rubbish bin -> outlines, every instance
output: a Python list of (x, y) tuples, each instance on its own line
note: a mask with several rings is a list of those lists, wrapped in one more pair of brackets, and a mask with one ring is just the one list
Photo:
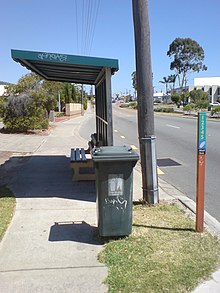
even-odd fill
[(133, 185), (133, 168), (139, 158), (138, 154), (131, 149), (133, 148), (126, 146), (102, 146), (104, 147), (94, 148), (92, 152), (92, 158), (94, 162), (96, 173), (96, 189), (97, 205), (98, 227), (100, 236), (123, 236), (131, 234), (132, 226), (132, 207)]

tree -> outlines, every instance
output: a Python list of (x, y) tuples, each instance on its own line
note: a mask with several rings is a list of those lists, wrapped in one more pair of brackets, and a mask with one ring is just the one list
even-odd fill
[(64, 97), (65, 103), (81, 103), (81, 91), (77, 85), (70, 83), (68, 83), (64, 82), (62, 88), (63, 86), (62, 94), (60, 94)]
[(63, 83), (59, 82), (45, 80), (36, 74), (34, 73), (29, 73), (19, 79), (18, 83), (14, 85), (10, 85), (6, 86), (6, 93), (7, 95), (11, 95), (18, 96), (16, 95), (26, 94), (31, 97), (35, 99), (36, 103), (39, 107), (43, 107), (47, 112), (49, 116), (49, 114), (50, 110), (54, 110), (56, 108), (58, 100), (58, 92), (64, 91), (63, 90)]
[(207, 66), (203, 65), (204, 55), (204, 51), (202, 47), (195, 41), (190, 38), (176, 38), (169, 46), (169, 51), (168, 49), (167, 54), (169, 57), (173, 57), (173, 60), (170, 65), (170, 69), (175, 71), (178, 78), (179, 83), (179, 87), (182, 88), (187, 85), (187, 77), (190, 72), (197, 72), (207, 70)]
[(209, 97), (208, 93), (207, 93), (200, 89), (196, 90), (194, 90), (190, 92), (190, 99), (193, 104), (194, 102), (195, 108), (196, 109), (207, 109), (207, 108), (209, 104)]
[(177, 93), (175, 93), (171, 95), (171, 99), (173, 103), (174, 102), (178, 107), (180, 107), (182, 99), (181, 95)]
[(41, 85), (43, 79), (41, 77), (34, 73), (30, 73), (23, 76), (19, 79), (17, 84), (13, 84), (7, 85), (5, 88), (7, 96), (8, 95), (15, 95), (19, 94), (28, 93), (32, 90), (38, 90)]
[(165, 92), (167, 95), (168, 91), (168, 85), (170, 82), (170, 81), (169, 77), (163, 77), (163, 80), (158, 82), (165, 84)]
[(175, 74), (170, 75), (168, 76), (169, 82), (171, 85), (172, 83), (171, 92), (172, 93), (173, 93), (175, 86), (176, 79), (177, 75)]
[(57, 106), (58, 100), (58, 93), (61, 92), (63, 85), (63, 83), (59, 82), (44, 80), (43, 79), (41, 86), (38, 90), (39, 91), (32, 91), (32, 96), (36, 98), (43, 107), (44, 108), (46, 109), (48, 115), (51, 110), (55, 110)]

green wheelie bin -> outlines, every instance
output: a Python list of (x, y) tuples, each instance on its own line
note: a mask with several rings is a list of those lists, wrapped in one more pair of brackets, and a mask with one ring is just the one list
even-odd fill
[(98, 227), (100, 236), (125, 236), (131, 234), (132, 228), (132, 209), (133, 187), (133, 169), (139, 158), (138, 154), (128, 146), (102, 146), (104, 147), (94, 148), (92, 152), (92, 158), (94, 162), (96, 173), (96, 197), (97, 205)]

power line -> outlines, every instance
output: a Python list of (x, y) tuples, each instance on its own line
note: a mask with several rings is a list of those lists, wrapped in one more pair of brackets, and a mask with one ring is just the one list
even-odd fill
[(96, 11), (94, 19), (93, 31), (91, 33), (91, 40), (89, 50), (89, 55), (91, 52), (92, 46), (94, 38), (95, 31), (97, 20), (100, 3), (100, 0), (98, 0), (97, 5)]
[(77, 41), (76, 39), (77, 47), (77, 53), (86, 54), (90, 55), (93, 43), (96, 25), (97, 23), (98, 13), (100, 4), (100, 0), (75, 0), (75, 7), (76, 29), (76, 33)]
[(79, 52), (79, 43), (78, 28), (78, 19), (77, 10), (78, 12), (77, 5), (77, 0), (75, 0), (75, 13), (76, 27), (77, 42), (77, 55)]

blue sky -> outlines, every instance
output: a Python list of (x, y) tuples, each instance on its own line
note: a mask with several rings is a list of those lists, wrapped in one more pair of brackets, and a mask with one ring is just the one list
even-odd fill
[[(131, 74), (135, 69), (134, 37), (131, 0), (65, 0), (61, 1), (55, 0), (9, 0), (1, 2), (1, 10), (0, 25), (1, 31), (0, 54), (0, 80), (9, 82), (16, 83), (20, 77), (28, 72), (25, 68), (11, 60), (10, 50), (15, 49), (53, 52), (80, 55), (84, 54), (98, 57), (115, 58), (119, 60), (119, 70), (112, 79), (112, 93), (118, 93), (133, 92)], [(174, 73), (169, 70), (170, 60), (166, 54), (170, 43), (177, 37), (189, 37), (195, 40), (203, 47), (205, 54), (205, 64), (209, 69), (205, 72), (190, 75), (188, 84), (193, 85), (193, 77), (214, 76), (220, 76), (220, 41), (219, 34), (220, 20), (219, 16), (220, 6), (220, 0), (186, 0), (182, 1), (170, 0), (149, 0), (149, 9), (151, 36), (151, 46), (152, 64), (154, 79), (154, 86), (157, 91), (164, 90), (164, 85), (158, 82), (164, 77)], [(81, 11), (84, 4), (84, 11), (90, 10), (90, 15), (94, 30), (94, 36), (92, 39), (92, 30), (86, 30), (87, 21)], [(86, 51), (85, 47), (91, 47), (91, 52)], [(95, 12), (99, 6), (97, 18)], [(89, 46), (86, 42), (90, 38)]]

